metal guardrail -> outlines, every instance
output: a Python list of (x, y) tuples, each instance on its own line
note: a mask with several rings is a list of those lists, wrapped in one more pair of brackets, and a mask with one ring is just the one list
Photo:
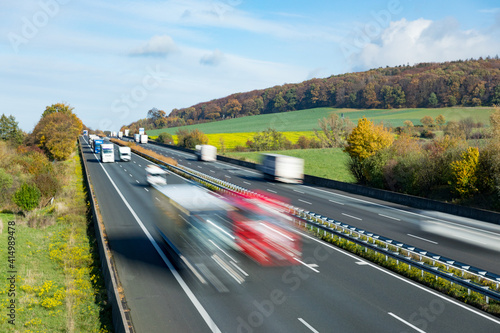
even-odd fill
[[(469, 293), (473, 291), (485, 296), (486, 303), (489, 303), (489, 298), (500, 301), (500, 276), (473, 266), (406, 244), (354, 227), (342, 222), (289, 205), (288, 210), (297, 220), (299, 224), (303, 223), (309, 227), (337, 236), (386, 256), (409, 265), (409, 267), (415, 267), (422, 271), (426, 272), (461, 286), (467, 288)], [(138, 154), (158, 164), (163, 165), (173, 171), (181, 172), (195, 179), (206, 183), (225, 191), (259, 195), (247, 189), (183, 166), (174, 166), (152, 157), (140, 153)], [(495, 291), (488, 286), (471, 281), (470, 276), (477, 278), (479, 282), (486, 282), (497, 286)], [(453, 268), (461, 273), (462, 277), (448, 271)], [(439, 265), (446, 267), (445, 271)]]

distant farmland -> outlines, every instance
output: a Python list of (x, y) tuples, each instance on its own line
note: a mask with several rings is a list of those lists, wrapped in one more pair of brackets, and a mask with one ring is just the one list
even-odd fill
[(446, 121), (457, 121), (465, 118), (472, 117), (474, 121), (489, 125), (489, 116), (493, 111), (494, 107), (450, 107), (448, 108), (408, 109), (366, 109), (362, 110), (352, 109), (318, 108), (280, 113), (251, 116), (232, 119), (202, 124), (152, 130), (148, 130), (147, 134), (151, 136), (156, 136), (163, 132), (174, 134), (179, 128), (190, 129), (197, 128), (206, 134), (229, 133), (255, 132), (262, 131), (270, 127), (282, 132), (291, 131), (312, 131), (319, 128), (318, 124), (318, 120), (328, 116), (332, 111), (350, 119), (355, 123), (364, 116), (376, 123), (384, 122), (393, 126), (403, 126), (405, 120), (411, 120), (415, 126), (421, 124), (420, 121), (424, 116), (430, 116), (434, 118), (441, 114), (444, 116)]

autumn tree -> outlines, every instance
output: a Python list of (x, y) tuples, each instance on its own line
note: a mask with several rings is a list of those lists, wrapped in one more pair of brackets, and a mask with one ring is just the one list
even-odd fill
[(187, 148), (194, 149), (196, 145), (207, 144), (208, 142), (208, 138), (203, 132), (198, 129), (194, 129), (190, 131), (185, 129), (179, 129), (176, 133), (177, 137), (178, 145)]
[(446, 122), (445, 117), (441, 114), (439, 115), (435, 118), (435, 122), (436, 124), (439, 128), (445, 124)]
[(363, 164), (364, 160), (373, 155), (380, 150), (391, 145), (393, 138), (392, 134), (381, 125), (373, 125), (375, 124), (364, 117), (358, 121), (358, 124), (347, 137), (347, 144), (343, 151), (348, 153), (351, 158), (349, 164), (350, 170), (357, 179), (362, 182), (366, 181), (366, 178), (363, 174)]
[(451, 171), (451, 179), (449, 183), (453, 191), (463, 198), (468, 197), (477, 192), (477, 176), (476, 171), (479, 159), (479, 153), (478, 148), (470, 147), (464, 152), (463, 152), (460, 159), (451, 163), (450, 167)]
[(358, 121), (358, 124), (347, 137), (347, 146), (343, 149), (353, 158), (362, 160), (372, 155), (377, 151), (388, 146), (393, 142), (393, 135), (381, 125), (373, 125), (375, 124), (364, 117)]
[(499, 140), (500, 142), (500, 107), (495, 107), (495, 111), (490, 115), (490, 121), (493, 139), (495, 140)]
[(173, 137), (170, 133), (164, 132), (163, 132), (159, 134), (157, 140), (158, 142), (166, 144), (173, 144), (174, 142)]
[(425, 127), (429, 127), (430, 126), (434, 123), (434, 119), (430, 116), (424, 116), (420, 121)]
[(337, 147), (341, 147), (345, 146), (347, 136), (355, 125), (347, 118), (341, 118), (335, 113), (330, 113), (330, 115), (326, 118), (319, 120), (318, 123), (320, 130), (314, 130), (316, 136), (320, 141), (322, 146), (328, 148)]
[(73, 114), (73, 110), (75, 109), (68, 104), (62, 103), (57, 103), (55, 104), (50, 105), (52, 106), (47, 106), (45, 110), (42, 115), (42, 118), (54, 113), (58, 113), (69, 114), (67, 115)]
[(83, 126), (81, 121), (74, 113), (69, 113), (65, 112), (51, 112), (41, 118), (30, 135), (29, 142), (36, 145), (44, 150), (52, 159), (59, 160), (66, 160), (74, 150), (77, 138), (81, 132)]
[(278, 132), (275, 128), (269, 128), (264, 131), (255, 133), (253, 137), (253, 141), (248, 142), (247, 145), (252, 149), (259, 151), (282, 150), (287, 148), (291, 146), (291, 142), (286, 138), (282, 132)]
[(234, 99), (230, 99), (224, 106), (224, 114), (234, 117), (238, 115), (242, 109), (242, 105), (241, 104), (238, 100), (233, 98)]

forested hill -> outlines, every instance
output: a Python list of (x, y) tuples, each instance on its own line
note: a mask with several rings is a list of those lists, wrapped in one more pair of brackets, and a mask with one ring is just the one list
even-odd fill
[(500, 103), (500, 61), (497, 56), (493, 58), (437, 63), (423, 63), (412, 66), (401, 66), (372, 69), (368, 71), (331, 76), (327, 78), (310, 80), (294, 84), (286, 84), (265, 89), (235, 94), (207, 102), (200, 103), (188, 108), (174, 109), (166, 118), (163, 112), (157, 113), (149, 112), (148, 118), (131, 125), (140, 125), (147, 128), (162, 128), (224, 119), (228, 117), (238, 117), (250, 115), (282, 112), (319, 107), (354, 108), (410, 108), (441, 107), (458, 105), (469, 106), (489, 106)]

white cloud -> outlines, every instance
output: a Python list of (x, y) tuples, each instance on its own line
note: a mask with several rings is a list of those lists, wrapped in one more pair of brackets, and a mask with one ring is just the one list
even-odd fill
[(224, 59), (224, 55), (220, 50), (216, 49), (211, 53), (203, 55), (200, 60), (200, 64), (204, 65), (215, 66), (219, 65)]
[(383, 30), (378, 38), (372, 40), (364, 45), (360, 52), (352, 55), (353, 67), (370, 68), (399, 65), (408, 63), (413, 64), (423, 62), (437, 62), (491, 56), (497, 54), (500, 47), (499, 39), (495, 38), (494, 31), (486, 32), (481, 32), (477, 30), (461, 30), (458, 22), (453, 18), (436, 21), (427, 20), (422, 18), (412, 21), (404, 19), (390, 23), (389, 27)]
[(171, 37), (166, 35), (161, 36), (155, 36), (150, 39), (146, 44), (138, 48), (134, 49), (131, 53), (131, 55), (138, 56), (166, 56), (179, 50)]

